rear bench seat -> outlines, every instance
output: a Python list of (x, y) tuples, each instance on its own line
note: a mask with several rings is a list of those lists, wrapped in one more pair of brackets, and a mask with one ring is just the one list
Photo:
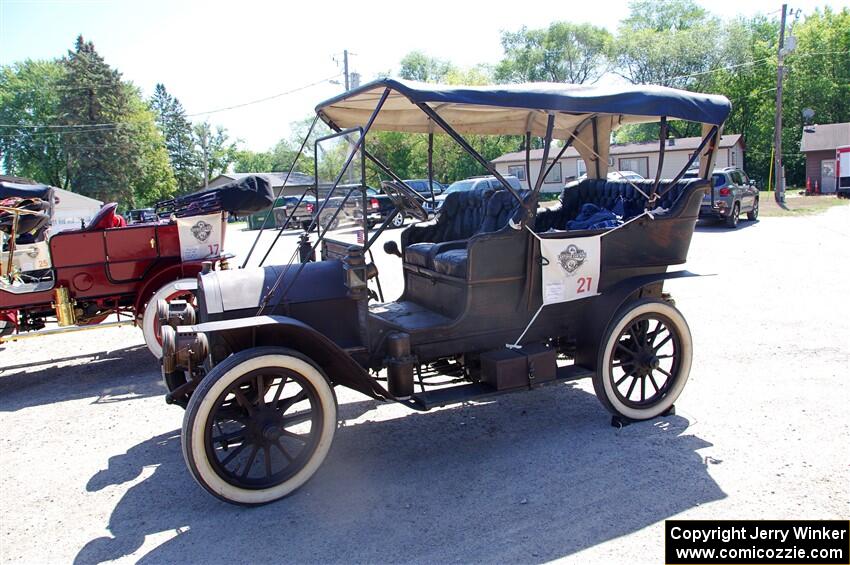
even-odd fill
[[(644, 211), (647, 199), (635, 189), (632, 183), (648, 195), (655, 181), (650, 179), (629, 182), (625, 181), (611, 181), (604, 179), (584, 179), (584, 180), (567, 184), (560, 198), (561, 205), (538, 214), (535, 223), (535, 231), (540, 233), (553, 229), (566, 230), (567, 222), (576, 218), (583, 204), (591, 203), (611, 211), (621, 197), (622, 198), (625, 212), (623, 220), (627, 220), (640, 214)], [(693, 183), (703, 182), (699, 179), (686, 179), (678, 181), (672, 188), (669, 181), (660, 181), (657, 191), (660, 196), (656, 202), (655, 210), (663, 209), (668, 210), (672, 209), (685, 189)]]
[(467, 276), (468, 240), (472, 235), (500, 231), (519, 207), (512, 194), (506, 190), (494, 191), (490, 188), (449, 194), (441, 209), (439, 217), (435, 225), (420, 227), (418, 234), (413, 227), (404, 243), (404, 254), (405, 262), (430, 269), (443, 274), (464, 278)]

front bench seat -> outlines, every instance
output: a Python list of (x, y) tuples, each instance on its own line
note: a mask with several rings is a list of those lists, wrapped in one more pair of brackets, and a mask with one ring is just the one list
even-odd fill
[(402, 235), (404, 244), (405, 236), (409, 237), (408, 242), (404, 247), (404, 262), (434, 270), (434, 259), (437, 254), (452, 247), (465, 246), (465, 240), (478, 232), (486, 212), (488, 202), (495, 191), (487, 186), (473, 190), (450, 193), (444, 202), (435, 223), (427, 226), (414, 226)]
[[(506, 190), (499, 190), (488, 201), (486, 214), (476, 234), (496, 232), (505, 227), (510, 219), (515, 215), (521, 206), (510, 192)], [(433, 267), (436, 272), (456, 277), (466, 278), (468, 273), (468, 249), (467, 242), (462, 242), (462, 245), (439, 249), (433, 257)], [(531, 193), (528, 191), (520, 191), (520, 196), (524, 198)]]

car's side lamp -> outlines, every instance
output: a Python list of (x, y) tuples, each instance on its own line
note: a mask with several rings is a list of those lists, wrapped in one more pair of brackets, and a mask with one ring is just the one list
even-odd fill
[(343, 259), (343, 266), (345, 274), (346, 285), (352, 293), (358, 294), (365, 291), (368, 287), (367, 282), (368, 278), (367, 273), (367, 266), (363, 252), (359, 247), (350, 247), (347, 254)]
[(388, 254), (397, 256), (402, 257), (400, 250), (396, 241), (390, 240), (385, 242), (383, 246), (383, 250)]

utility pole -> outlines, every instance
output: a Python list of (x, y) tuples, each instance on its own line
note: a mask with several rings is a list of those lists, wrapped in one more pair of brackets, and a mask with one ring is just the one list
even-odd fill
[[(346, 48), (344, 51), (344, 67), (345, 87), (346, 92), (350, 89), (349, 76), (348, 50)], [(783, 13), (783, 26), (784, 24), (784, 11)]]
[(787, 4), (783, 4), (779, 34), (777, 79), (775, 121), (775, 136), (774, 143), (775, 147), (774, 162), (776, 184), (775, 197), (777, 203), (783, 203), (785, 199), (785, 177), (782, 165), (782, 93), (784, 69), (783, 61), (785, 53), (784, 48), (785, 29), (786, 25)]
[(209, 184), (209, 164), (208, 141), (208, 137), (207, 124), (205, 123), (202, 129), (201, 140), (201, 146), (203, 154), (204, 183), (204, 187), (207, 188)]

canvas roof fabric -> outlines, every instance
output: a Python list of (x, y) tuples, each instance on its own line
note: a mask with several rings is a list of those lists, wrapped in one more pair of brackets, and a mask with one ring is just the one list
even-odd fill
[(731, 103), (723, 96), (697, 93), (658, 86), (639, 85), (621, 86), (589, 86), (552, 83), (535, 83), (486, 86), (447, 86), (392, 79), (374, 81), (319, 104), (315, 110), (324, 121), (342, 129), (366, 125), (385, 89), (391, 91), (372, 128), (378, 130), (425, 133), (441, 131), (416, 104), (427, 104), (458, 132), (469, 134), (502, 135), (523, 135), (528, 131), (537, 136), (545, 136), (548, 114), (555, 115), (554, 137), (564, 139), (589, 118), (597, 116), (606, 129), (616, 129), (621, 124), (659, 121), (660, 116), (720, 126), (731, 112)]
[[(648, 153), (657, 153), (659, 149), (659, 140), (636, 142), (621, 144), (611, 143), (609, 151), (609, 155), (624, 155)], [(676, 138), (673, 144), (668, 144), (665, 149), (666, 152), (679, 151), (692, 151), (698, 147), (702, 139), (698, 137), (689, 137), (687, 138)], [(492, 160), (491, 163), (516, 162), (524, 162), (526, 154), (523, 150), (504, 154)], [(718, 143), (718, 148), (727, 148), (733, 146), (741, 140), (741, 134), (722, 135)], [(542, 160), (543, 149), (531, 149), (530, 154), (530, 160)], [(569, 147), (564, 153), (562, 158), (578, 157), (579, 153), (575, 147)], [(558, 152), (558, 148), (554, 148), (550, 151), (549, 160), (551, 161)]]

